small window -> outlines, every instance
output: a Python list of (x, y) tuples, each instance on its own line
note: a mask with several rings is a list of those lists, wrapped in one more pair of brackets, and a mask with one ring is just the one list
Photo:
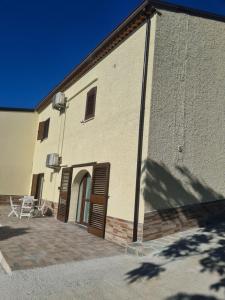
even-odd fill
[(50, 119), (47, 119), (45, 122), (44, 126), (43, 139), (47, 138), (48, 137), (49, 127)]
[(94, 118), (95, 114), (96, 97), (97, 91), (97, 87), (95, 87), (91, 89), (87, 94), (86, 104), (85, 115), (85, 120), (87, 120), (93, 118)]
[(47, 138), (48, 136), (49, 127), (50, 119), (46, 119), (48, 120), (39, 123), (38, 133), (37, 140), (41, 140), (41, 141)]

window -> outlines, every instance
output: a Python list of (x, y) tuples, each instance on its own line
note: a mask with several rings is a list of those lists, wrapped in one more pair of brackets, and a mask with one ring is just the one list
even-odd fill
[(96, 96), (97, 92), (97, 87), (95, 87), (91, 89), (87, 94), (86, 104), (85, 115), (85, 120), (87, 120), (93, 118), (95, 115)]
[(42, 198), (42, 194), (44, 178), (44, 173), (39, 173), (41, 174), (33, 174), (31, 190), (31, 196), (32, 196), (36, 197), (34, 198), (40, 200)]
[(47, 138), (48, 136), (49, 127), (50, 119), (46, 119), (48, 120), (39, 123), (38, 133), (37, 140), (41, 140), (41, 141)]
[(49, 127), (50, 119), (47, 119), (45, 122), (44, 126), (43, 139), (47, 138), (48, 137)]

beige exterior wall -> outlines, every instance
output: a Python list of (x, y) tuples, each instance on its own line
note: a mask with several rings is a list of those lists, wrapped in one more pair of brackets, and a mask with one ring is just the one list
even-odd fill
[[(62, 114), (48, 106), (39, 116), (39, 122), (50, 118), (49, 138), (42, 142), (36, 141), (34, 160), (33, 173), (45, 173), (43, 197), (57, 203), (59, 194), (58, 187), (60, 185), (61, 173), (53, 172), (45, 166), (46, 154), (56, 152), (62, 154), (62, 166), (92, 162), (111, 162), (108, 209), (107, 215), (118, 218), (133, 221), (136, 172), (138, 133), (144, 52), (144, 46), (146, 26), (144, 25), (118, 47), (65, 92), (68, 102), (66, 113)], [(95, 118), (85, 123), (81, 123), (84, 118), (87, 91), (97, 85), (97, 94)], [(72, 189), (71, 206), (75, 208), (76, 197)], [(75, 211), (70, 211), (70, 221), (75, 215)], [(74, 176), (78, 170), (74, 169)]]
[(162, 15), (157, 17), (156, 29), (155, 52), (153, 76), (153, 87), (152, 91), (148, 159), (145, 164), (145, 178), (143, 190), (143, 196), (146, 201), (145, 210), (148, 211), (210, 201), (224, 198), (225, 189), (224, 180), (225, 141), (224, 134), (225, 64), (225, 23), (173, 12), (162, 11)]
[(0, 195), (24, 195), (29, 194), (33, 158), (35, 141), (36, 134), (37, 114), (30, 112), (8, 111), (0, 111), (0, 135), (1, 139), (0, 172)]

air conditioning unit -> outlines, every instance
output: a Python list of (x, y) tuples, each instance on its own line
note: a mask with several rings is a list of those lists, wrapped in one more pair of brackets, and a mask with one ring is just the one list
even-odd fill
[(46, 160), (46, 167), (51, 168), (58, 168), (60, 165), (60, 158), (58, 154), (56, 153), (50, 153), (52, 154), (48, 154)]
[(66, 101), (65, 94), (61, 92), (58, 92), (58, 93), (54, 95), (52, 101), (52, 105), (53, 109), (61, 110), (65, 109), (66, 103)]

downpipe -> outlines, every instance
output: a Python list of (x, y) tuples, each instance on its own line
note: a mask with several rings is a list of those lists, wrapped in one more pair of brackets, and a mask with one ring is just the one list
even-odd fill
[(151, 19), (154, 10), (155, 11), (152, 7), (146, 7), (146, 12), (145, 10), (146, 18), (146, 31), (145, 44), (144, 57), (143, 72), (142, 83), (141, 102), (140, 107), (139, 126), (138, 143), (136, 177), (135, 201), (134, 210), (134, 215), (133, 238), (133, 242), (137, 242), (138, 232), (139, 211), (140, 197), (141, 176), (142, 160), (143, 139), (144, 123), (145, 112), (146, 94), (147, 81), (148, 69), (149, 52), (150, 42)]

